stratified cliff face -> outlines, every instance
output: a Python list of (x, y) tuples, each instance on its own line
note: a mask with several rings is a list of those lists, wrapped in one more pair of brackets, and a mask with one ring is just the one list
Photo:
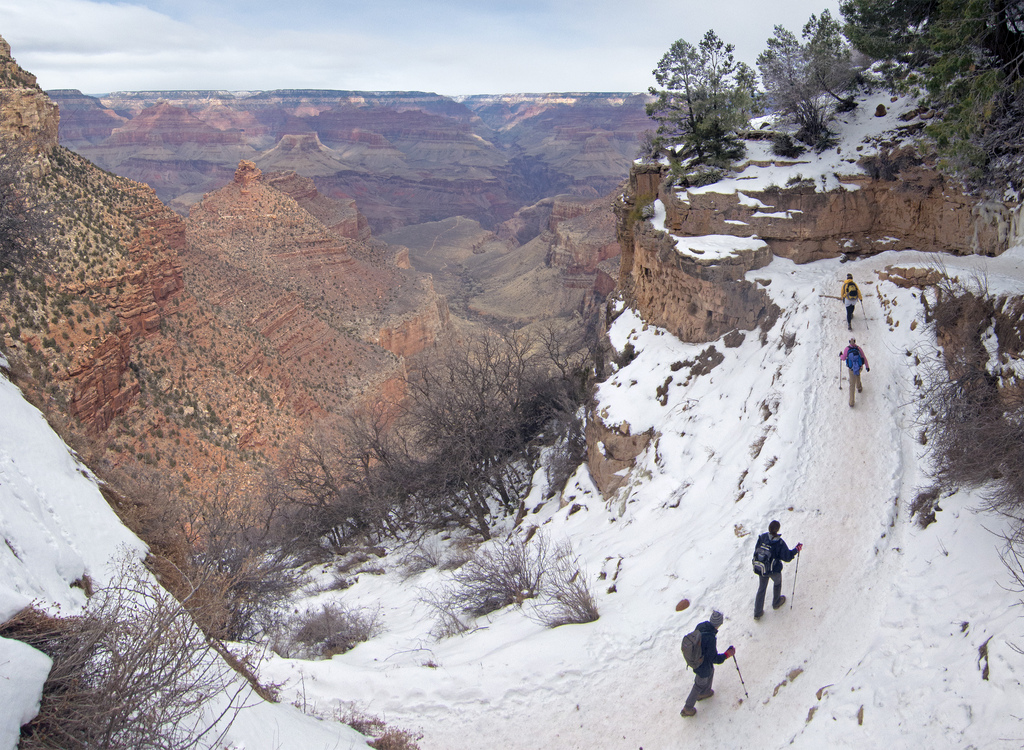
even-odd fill
[(995, 255), (1005, 250), (1007, 222), (1004, 206), (968, 197), (936, 171), (919, 166), (900, 172), (898, 179), (882, 180), (865, 176), (843, 178), (860, 189), (818, 192), (811, 186), (744, 192), (744, 196), (707, 193), (682, 196), (674, 191), (659, 191), (666, 208), (666, 226), (683, 235), (731, 234), (738, 236), (757, 236), (767, 243), (774, 254), (800, 263), (842, 255), (871, 255), (890, 250), (912, 249), (953, 253)]
[[(308, 178), (277, 173), (266, 183), (252, 162), (230, 171), (230, 185), (204, 199), (187, 223), (158, 200), (151, 187), (105, 172), (56, 143), (57, 111), (29, 77), (10, 60), (0, 84), (0, 125), (5, 135), (31, 147), (31, 182), (47, 205), (56, 227), (43, 241), (45, 255), (4, 273), (0, 291), (0, 346), (20, 384), (75, 443), (92, 466), (168, 483), (177, 492), (199, 496), (225, 481), (239, 491), (308, 430), (368, 401), (400, 399), (404, 391), (405, 360), (429, 348), (449, 330), (448, 307), (427, 278), (409, 269), (408, 251), (370, 239), (367, 224), (351, 200), (337, 201), (322, 196)], [(91, 112), (77, 132), (95, 138), (97, 119), (119, 128), (119, 143), (148, 143), (152, 153), (170, 146), (225, 145), (235, 138), (168, 103), (133, 121), (111, 111)], [(176, 121), (191, 134), (180, 139), (157, 137), (144, 124)], [(238, 124), (239, 119), (221, 113), (221, 121)], [(0, 59), (8, 49), (0, 39)]]
[[(715, 190), (715, 186), (694, 190), (677, 189), (666, 179), (667, 171), (656, 165), (638, 165), (631, 173), (629, 187), (618, 207), (620, 243), (623, 249), (619, 285), (647, 320), (667, 327), (686, 341), (709, 341), (734, 328), (750, 329), (762, 319), (764, 294), (743, 276), (779, 255), (800, 263), (840, 256), (855, 257), (902, 249), (995, 255), (1007, 249), (1013, 206), (970, 198), (904, 147), (902, 151), (882, 151), (860, 160), (865, 169), (841, 175), (840, 188), (822, 192), (807, 180), (798, 180), (789, 188)], [(677, 252), (675, 237), (701, 237), (709, 235), (735, 237), (737, 249), (756, 239), (761, 246), (756, 250), (738, 250), (727, 259), (707, 260)], [(655, 230), (650, 222), (640, 218), (640, 209), (655, 200), (664, 208), (664, 231)], [(879, 163), (897, 166), (884, 170), (875, 169)]]
[(47, 150), (56, 145), (59, 126), (59, 117), (57, 108), (38, 86), (35, 76), (23, 70), (12, 57), (10, 47), (5, 40), (0, 39), (0, 89), (4, 95), (0, 112), (0, 131), (32, 144), (35, 149)]
[[(266, 180), (254, 164), (242, 161), (231, 184), (205, 197), (189, 214), (187, 251), (183, 257), (190, 290), (222, 311), (229, 324), (251, 328), (315, 391), (320, 410), (339, 413), (352, 398), (372, 392), (379, 382), (405, 377), (401, 358), (414, 355), (432, 346), (447, 328), (447, 306), (435, 293), (429, 280), (402, 266), (403, 255), (363, 246), (358, 240), (335, 233), (301, 204), (308, 205), (330, 221), (344, 208), (320, 196), (307, 182), (293, 175), (278, 175)], [(262, 359), (256, 356), (249, 366), (256, 366)]]
[(62, 121), (61, 142), (112, 171), (152, 184), (162, 199), (184, 214), (202, 195), (228, 183), (239, 159), (253, 160), (263, 171), (291, 171), (314, 179), (321, 194), (339, 200), (356, 200), (377, 235), (405, 226), (464, 215), (489, 228), (512, 217), (518, 208), (559, 192), (597, 198), (625, 179), (639, 133), (651, 127), (644, 113), (645, 96), (605, 94), (523, 95), (512, 97), (470, 97), (462, 101), (416, 92), (277, 91), (254, 93), (206, 92), (117, 93), (96, 100), (66, 89), (51, 94), (71, 116)]

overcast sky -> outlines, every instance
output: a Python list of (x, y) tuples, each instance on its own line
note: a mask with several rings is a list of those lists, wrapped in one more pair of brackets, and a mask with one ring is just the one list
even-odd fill
[(696, 44), (709, 28), (735, 47), (737, 56), (751, 64), (778, 23), (797, 33), (810, 15), (827, 8), (837, 15), (838, 0), (445, 0), (126, 0), (117, 3), (88, 0), (0, 0), (0, 31), (21, 66), (37, 76), (43, 89), (72, 88), (94, 94), (125, 90), (325, 88), (347, 90), (416, 90), (450, 94), (595, 91), (644, 91), (655, 82), (651, 73), (673, 40), (681, 38)]

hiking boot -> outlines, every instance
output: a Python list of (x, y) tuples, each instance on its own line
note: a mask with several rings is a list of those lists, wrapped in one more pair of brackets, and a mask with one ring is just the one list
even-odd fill
[(695, 708), (691, 707), (684, 707), (679, 714), (683, 717), (690, 717), (695, 716), (697, 712)]
[(755, 613), (754, 615), (754, 619), (756, 620), (760, 620), (763, 615), (763, 611), (762, 613)]
[(782, 607), (786, 600), (786, 598), (783, 594), (777, 602), (773, 602), (772, 608), (776, 610)]
[(715, 690), (711, 689), (706, 692), (700, 695), (695, 700), (700, 701), (710, 698), (714, 695), (714, 691)]

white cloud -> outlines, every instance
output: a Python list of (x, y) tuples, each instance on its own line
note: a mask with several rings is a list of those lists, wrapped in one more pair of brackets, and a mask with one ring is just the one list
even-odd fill
[(817, 0), (715, 3), (673, 0), (652, 0), (642, 7), (615, 0), (532, 0), (516, 3), (469, 0), (380, 0), (376, 3), (311, 0), (290, 3), (225, 0), (148, 0), (144, 3), (107, 3), (90, 0), (0, 0), (0, 30), (21, 65), (38, 77), (43, 88), (77, 88), (90, 93), (144, 89), (233, 89), (312, 88), (425, 90), (448, 94), (556, 91), (645, 91), (653, 82), (651, 72), (670, 43), (680, 37), (696, 42), (709, 27), (737, 48), (738, 57), (752, 63), (776, 22), (798, 31), (810, 13), (819, 9)]

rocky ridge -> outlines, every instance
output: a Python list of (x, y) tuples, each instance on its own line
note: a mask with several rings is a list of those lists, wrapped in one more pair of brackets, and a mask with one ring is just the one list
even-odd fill
[[(181, 498), (249, 487), (299, 436), (361, 403), (401, 398), (406, 358), (416, 357), (447, 333), (448, 306), (426, 278), (410, 269), (407, 251), (371, 239), (366, 222), (351, 200), (335, 201), (320, 194), (308, 178), (275, 173), (266, 184), (253, 164), (245, 165), (223, 194), (209, 196), (189, 224), (165, 206), (149, 186), (104, 172), (55, 142), (58, 110), (25, 80), (0, 92), (0, 128), (18, 143), (30, 140), (37, 150), (35, 183), (57, 223), (40, 262), (6, 277), (13, 282), (0, 290), (0, 343), (17, 379), (96, 471), (133, 477), (145, 486), (167, 486)], [(32, 98), (35, 112), (49, 113), (29, 129), (12, 92)], [(221, 137), (201, 123), (197, 130)]]

